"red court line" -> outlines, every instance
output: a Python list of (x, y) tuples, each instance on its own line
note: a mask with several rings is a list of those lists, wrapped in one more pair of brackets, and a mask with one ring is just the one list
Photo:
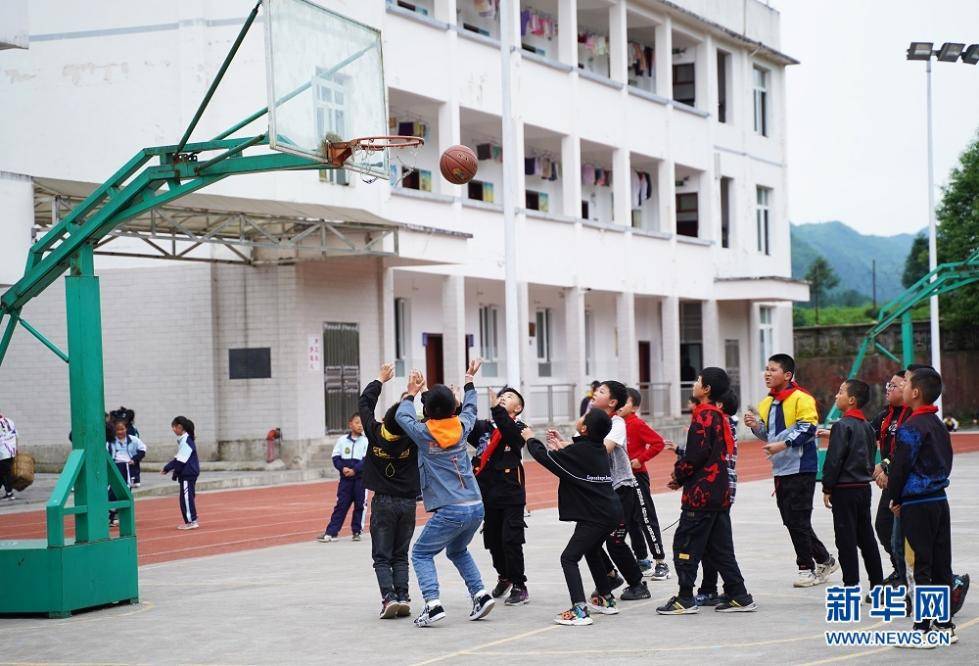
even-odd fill
[[(200, 493), (197, 501), (202, 529), (184, 532), (174, 529), (180, 521), (177, 497), (148, 498), (137, 501), (137, 530), (140, 565), (202, 556), (228, 553), (308, 541), (322, 532), (335, 502), (337, 480), (294, 485)], [(525, 464), (528, 506), (532, 511), (556, 506), (557, 479), (534, 462)], [(666, 451), (652, 460), (648, 466), (654, 493), (660, 494), (661, 515), (668, 523), (673, 510), (679, 508), (679, 494), (665, 488), (675, 457)], [(0, 516), (0, 539), (44, 538), (46, 533), (43, 510)], [(771, 468), (761, 449), (762, 443), (752, 439), (740, 443), (738, 467), (739, 481), (745, 482), (770, 478)], [(953, 444), (957, 454), (979, 451), (979, 432), (954, 434)], [(427, 519), (423, 506), (418, 504), (417, 523), (423, 524)], [(73, 535), (73, 524), (66, 519), (66, 534)], [(349, 534), (349, 517), (341, 534)]]

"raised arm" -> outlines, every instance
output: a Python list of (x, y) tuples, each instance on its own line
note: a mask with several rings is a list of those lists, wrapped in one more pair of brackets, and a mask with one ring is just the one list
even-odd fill
[(482, 363), (482, 359), (473, 359), (469, 364), (464, 380), (464, 387), (465, 391), (462, 403), (461, 413), (459, 417), (463, 427), (463, 439), (467, 438), (474, 426), (477, 416), (477, 393), (473, 383), (475, 374), (477, 373)]
[(377, 434), (380, 428), (375, 415), (376, 406), (384, 384), (394, 376), (394, 365), (386, 362), (381, 368), (377, 378), (366, 385), (360, 396), (358, 404), (358, 410), (365, 432)]
[(418, 422), (414, 402), (415, 397), (424, 387), (424, 378), (419, 370), (415, 369), (410, 373), (405, 397), (399, 406), (396, 413), (396, 420), (405, 432), (418, 446), (419, 455), (425, 455), (428, 447), (420, 445), (424, 442), (424, 434), (427, 430), (425, 426)]

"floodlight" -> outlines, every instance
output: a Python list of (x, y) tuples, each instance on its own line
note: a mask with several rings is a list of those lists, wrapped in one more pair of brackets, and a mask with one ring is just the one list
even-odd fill
[(933, 52), (933, 42), (912, 42), (909, 47), (907, 53), (907, 60), (930, 60)]
[(968, 64), (974, 65), (979, 64), (979, 44), (971, 44), (962, 55), (962, 62)]
[(956, 62), (962, 52), (965, 48), (965, 44), (959, 43), (951, 43), (947, 42), (942, 45), (938, 55), (938, 60), (944, 62)]

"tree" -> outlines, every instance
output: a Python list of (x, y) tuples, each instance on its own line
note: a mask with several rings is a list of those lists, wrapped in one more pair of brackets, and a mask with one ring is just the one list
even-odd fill
[(905, 288), (909, 288), (930, 271), (929, 264), (928, 239), (926, 234), (922, 232), (914, 238), (912, 245), (906, 258), (904, 270), (902, 278), (902, 284)]
[[(959, 165), (951, 171), (948, 183), (943, 189), (942, 200), (936, 211), (938, 223), (937, 239), (938, 261), (943, 263), (965, 259), (979, 247), (979, 133), (961, 156)], [(943, 324), (953, 329), (973, 324), (979, 311), (979, 285), (974, 284), (963, 288), (942, 298), (940, 310)]]
[(815, 323), (819, 324), (819, 309), (822, 298), (831, 290), (838, 285), (839, 281), (838, 277), (828, 262), (824, 257), (820, 256), (811, 264), (806, 274), (806, 279), (810, 285), (811, 300), (815, 306)]

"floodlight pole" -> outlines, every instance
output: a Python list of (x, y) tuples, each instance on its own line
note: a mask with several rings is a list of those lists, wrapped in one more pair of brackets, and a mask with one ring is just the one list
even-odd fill
[(504, 227), (505, 274), (504, 278), (505, 296), (506, 362), (507, 385), (521, 388), (521, 370), (519, 316), (519, 300), (516, 245), (515, 197), (516, 141), (512, 115), (511, 86), (513, 41), (513, 0), (503, 0), (500, 4), (502, 127), (503, 176), (502, 200)]
[[(929, 271), (933, 273), (937, 266), (937, 227), (934, 192), (933, 137), (932, 86), (932, 70), (931, 57), (926, 62), (927, 154), (928, 183), (929, 237)], [(941, 373), (941, 355), (938, 294), (933, 294), (929, 300), (930, 319), (931, 365), (937, 372)], [(940, 410), (942, 405), (940, 396), (936, 403)]]

